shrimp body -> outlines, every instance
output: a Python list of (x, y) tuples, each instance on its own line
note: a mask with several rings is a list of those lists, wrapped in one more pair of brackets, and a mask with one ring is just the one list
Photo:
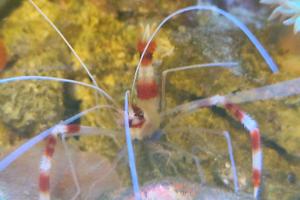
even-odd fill
[[(214, 7), (200, 6), (192, 6), (174, 12), (162, 21), (154, 35), (150, 37), (143, 37), (138, 43), (137, 48), (139, 53), (143, 55), (135, 75), (134, 84), (136, 91), (136, 101), (131, 103), (129, 113), (129, 124), (131, 131), (132, 139), (136, 139), (141, 140), (150, 137), (160, 128), (161, 120), (160, 115), (164, 116), (169, 113), (160, 113), (160, 106), (159, 84), (156, 78), (155, 70), (152, 64), (153, 54), (156, 48), (156, 43), (152, 40), (159, 29), (164, 23), (176, 15), (189, 11), (196, 10), (208, 10), (216, 12), (223, 15), (232, 21), (242, 29), (259, 50), (266, 61), (271, 67), (272, 71), (276, 72), (277, 68), (273, 61), (268, 55), (254, 36), (237, 20), (232, 20), (233, 16), (221, 10)], [(113, 132), (102, 129), (94, 129), (90, 127), (77, 127), (71, 124), (75, 120), (93, 110), (103, 108), (114, 108), (119, 111), (115, 106), (100, 105), (84, 111), (70, 118), (64, 122), (62, 126), (67, 129), (56, 132), (58, 129), (48, 129), (32, 139), (28, 143), (23, 145), (10, 156), (4, 159), (0, 163), (0, 171), (4, 169), (19, 156), (46, 137), (49, 136), (40, 167), (39, 185), (40, 193), (40, 199), (50, 199), (50, 186), (49, 177), (51, 165), (51, 161), (54, 151), (54, 147), (56, 143), (56, 137), (58, 133), (65, 137), (68, 133), (79, 132), (77, 135), (93, 135), (96, 131), (99, 135), (110, 136), (114, 136)], [(262, 157), (260, 135), (257, 125), (250, 117), (236, 106), (220, 98), (211, 97), (202, 104), (193, 104), (190, 108), (183, 105), (179, 108), (183, 107), (184, 112), (191, 110), (199, 109), (203, 107), (220, 106), (225, 106), (226, 110), (230, 112), (250, 133), (252, 141), (253, 163), (253, 173), (254, 195), (255, 200), (259, 198), (259, 191), (261, 183)], [(88, 86), (96, 90), (115, 105), (115, 101), (105, 91), (100, 88), (88, 69), (74, 50), (61, 33), (40, 9), (31, 0), (29, 1), (46, 20), (58, 33), (62, 38), (85, 70), (94, 84), (92, 85), (64, 79), (60, 79), (53, 77), (48, 78), (48, 80), (72, 83), (84, 86)], [(73, 178), (76, 186), (77, 192), (74, 196), (73, 200), (80, 195), (80, 188), (75, 174), (71, 169)], [(19, 77), (13, 80), (33, 80), (37, 77)], [(126, 92), (126, 113), (127, 111), (128, 97)], [(46, 77), (40, 78), (37, 80), (47, 80)], [(2, 83), (6, 83), (10, 80), (2, 80)], [(183, 70), (183, 67), (178, 67), (177, 70)], [(148, 36), (146, 30), (144, 36)], [(126, 130), (129, 128), (126, 122)], [(129, 158), (131, 154), (133, 159), (134, 155), (129, 153)], [(143, 51), (147, 45), (146, 52)], [(68, 129), (73, 126), (72, 130)], [(127, 113), (125, 118), (127, 121)], [(69, 166), (73, 166), (72, 162)], [(131, 147), (131, 144), (127, 146)]]
[[(152, 41), (149, 46), (147, 50), (141, 63), (141, 68), (139, 71), (136, 88), (137, 93), (137, 97), (136, 104), (131, 105), (130, 120), (131, 134), (133, 139), (138, 139), (140, 140), (149, 137), (158, 129), (160, 125), (159, 102), (160, 97), (158, 88), (159, 86), (158, 82), (155, 77), (155, 71), (152, 62), (153, 54), (156, 48), (156, 45), (155, 41)], [(138, 42), (137, 47), (138, 51), (141, 55), (146, 45), (146, 40), (143, 39)]]

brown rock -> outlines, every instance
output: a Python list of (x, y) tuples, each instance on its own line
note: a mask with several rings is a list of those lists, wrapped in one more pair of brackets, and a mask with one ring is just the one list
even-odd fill
[(4, 44), (2, 40), (0, 40), (0, 71), (2, 71), (4, 69), (7, 62), (7, 52)]

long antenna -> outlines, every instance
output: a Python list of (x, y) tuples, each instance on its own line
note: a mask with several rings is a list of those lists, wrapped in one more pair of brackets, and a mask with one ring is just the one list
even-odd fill
[(98, 87), (87, 83), (74, 80), (55, 77), (45, 76), (14, 76), (16, 77), (12, 77), (0, 79), (0, 84), (5, 84), (13, 82), (22, 81), (34, 81), (32, 80), (41, 81), (54, 81), (58, 82), (71, 83), (76, 85), (80, 85), (86, 87), (88, 87), (93, 89), (105, 97), (113, 104), (117, 107), (117, 105), (113, 98), (106, 93), (105, 91)]
[(277, 66), (271, 57), (266, 50), (258, 40), (253, 34), (247, 27), (246, 25), (245, 25), (235, 17), (229, 13), (219, 8), (212, 6), (205, 6), (195, 5), (197, 6), (192, 6), (177, 10), (162, 20), (148, 40), (143, 52), (140, 57), (140, 59), (135, 72), (133, 81), (131, 89), (131, 92), (133, 95), (135, 83), (137, 78), (141, 63), (148, 48), (150, 44), (153, 39), (157, 34), (163, 25), (171, 19), (176, 16), (190, 11), (196, 11), (194, 10), (203, 11), (210, 11), (215, 12), (222, 15), (232, 22), (234, 24), (239, 27), (252, 43), (257, 49), (273, 73), (277, 73), (279, 71)]
[(141, 200), (141, 194), (140, 196), (139, 186), (138, 175), (136, 170), (135, 159), (134, 150), (133, 148), (131, 136), (129, 124), (129, 118), (128, 113), (129, 103), (128, 101), (129, 91), (126, 91), (125, 95), (124, 108), (124, 123), (126, 139), (127, 146), (128, 152), (129, 164), (130, 172), (132, 180), (133, 189), (135, 198), (135, 200)]
[(39, 13), (50, 25), (58, 34), (63, 40), (81, 65), (85, 70), (95, 86), (99, 88), (99, 87), (95, 79), (91, 73), (90, 72), (88, 68), (84, 63), (80, 57), (78, 55), (71, 45), (64, 36), (61, 32), (55, 25), (47, 16), (33, 1), (34, 0), (28, 0), (34, 7)]

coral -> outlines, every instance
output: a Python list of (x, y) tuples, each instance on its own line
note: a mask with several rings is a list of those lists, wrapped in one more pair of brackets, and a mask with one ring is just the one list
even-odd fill
[(273, 11), (270, 16), (269, 19), (271, 20), (276, 18), (281, 17), (286, 20), (283, 21), (284, 26), (285, 25), (293, 25), (294, 23), (294, 32), (295, 34), (299, 32), (300, 32), (300, 1), (298, 0), (261, 0), (260, 3), (272, 5), (272, 4), (277, 6)]

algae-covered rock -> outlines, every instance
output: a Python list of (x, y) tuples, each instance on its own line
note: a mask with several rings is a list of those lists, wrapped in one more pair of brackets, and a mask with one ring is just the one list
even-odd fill
[(2, 71), (4, 69), (7, 62), (7, 54), (5, 44), (4, 45), (3, 41), (0, 40), (0, 70)]
[[(44, 75), (60, 77), (64, 75), (64, 70), (70, 66), (70, 62), (68, 62), (68, 52), (66, 47), (62, 45), (60, 40), (57, 35), (43, 20), (38, 13), (34, 12), (32, 6), (24, 2), (22, 6), (15, 10), (14, 14), (7, 18), (3, 24), (1, 31), (7, 50), (11, 64), (10, 68), (2, 72), (2, 78), (6, 77), (26, 75)], [(13, 83), (1, 84), (1, 119), (8, 127), (16, 133), (27, 136), (32, 135), (58, 122), (62, 119), (63, 112), (63, 99), (62, 88), (62, 84), (47, 82), (20, 81)], [(41, 7), (48, 7), (52, 12), (52, 16), (60, 10), (57, 5), (45, 2)]]

